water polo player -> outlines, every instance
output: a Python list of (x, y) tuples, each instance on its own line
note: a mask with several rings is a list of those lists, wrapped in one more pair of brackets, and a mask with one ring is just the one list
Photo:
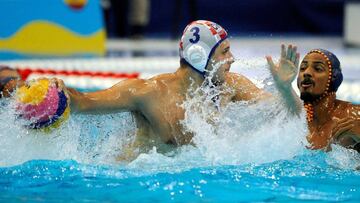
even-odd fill
[(334, 54), (326, 50), (320, 49), (313, 49), (304, 58), (300, 65), (300, 69), (297, 80), (297, 84), (301, 94), (301, 98), (304, 102), (304, 104), (307, 114), (307, 119), (310, 133), (308, 137), (307, 137), (312, 149), (328, 149), (329, 144), (334, 143), (338, 143), (345, 147), (354, 148), (359, 151), (360, 146), (356, 144), (360, 143), (360, 106), (336, 99), (336, 92), (341, 84), (343, 79), (343, 77), (340, 62)]
[[(84, 93), (79, 92), (73, 89), (67, 89), (71, 99), (71, 105), (72, 111), (94, 113), (102, 114), (123, 111), (132, 111), (137, 124), (137, 132), (133, 147), (156, 146), (160, 152), (162, 146), (173, 146), (191, 143), (192, 134), (183, 130), (183, 126), (179, 121), (183, 120), (185, 111), (181, 105), (186, 99), (189, 92), (193, 92), (200, 87), (204, 83), (205, 79), (210, 77), (214, 84), (232, 89), (231, 93), (220, 96), (224, 102), (257, 100), (269, 97), (270, 94), (264, 92), (257, 87), (245, 77), (239, 74), (229, 72), (233, 60), (233, 56), (230, 50), (230, 43), (227, 38), (228, 34), (220, 25), (209, 21), (199, 20), (191, 23), (185, 28), (183, 35), (180, 41), (180, 67), (173, 73), (159, 75), (149, 79), (130, 79), (122, 81), (110, 88), (100, 91)], [(287, 71), (280, 71), (278, 79), (276, 81), (280, 91), (286, 102), (288, 107), (294, 111), (298, 111), (299, 98), (293, 95), (289, 89), (291, 82), (294, 78), (287, 78), (282, 74)], [(296, 77), (296, 64), (299, 60), (296, 51), (296, 47), (289, 47), (288, 52), (281, 61), (279, 66), (274, 66), (277, 71), (284, 69), (294, 72), (294, 77)], [(218, 67), (212, 65), (220, 63)], [(58, 83), (64, 83), (60, 79)]]
[(24, 82), (21, 78), (17, 70), (15, 69), (13, 69), (7, 66), (0, 66), (0, 98), (3, 97), (10, 97), (12, 92), (19, 86), (25, 85), (24, 84)]

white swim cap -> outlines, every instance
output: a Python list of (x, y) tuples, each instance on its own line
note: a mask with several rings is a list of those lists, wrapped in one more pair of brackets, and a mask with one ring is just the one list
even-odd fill
[(199, 72), (204, 75), (208, 62), (212, 54), (220, 43), (227, 38), (227, 34), (226, 30), (219, 25), (213, 22), (209, 21), (201, 20), (191, 22), (184, 30), (180, 42), (179, 47), (179, 51), (180, 57), (186, 61), (190, 66)]

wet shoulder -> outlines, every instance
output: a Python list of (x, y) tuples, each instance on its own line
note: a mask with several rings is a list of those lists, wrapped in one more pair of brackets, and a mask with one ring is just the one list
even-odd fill
[(352, 116), (360, 117), (360, 105), (357, 105), (353, 104), (350, 102), (340, 100), (336, 100), (336, 111), (340, 114), (344, 116), (349, 116), (354, 117)]
[(243, 100), (247, 100), (256, 98), (260, 96), (265, 96), (264, 92), (258, 87), (251, 80), (244, 76), (240, 74), (236, 73), (228, 73), (226, 77), (226, 83), (231, 87), (235, 88), (237, 92), (237, 99)]
[(242, 85), (250, 83), (250, 80), (244, 76), (238, 73), (237, 73), (230, 72), (226, 74), (226, 82), (230, 85), (234, 86), (235, 85)]
[(174, 73), (168, 73), (164, 74), (161, 74), (153, 77), (149, 79), (149, 82), (153, 85), (157, 86), (159, 88), (168, 87), (170, 86), (177, 81), (178, 81), (178, 79)]
[(143, 91), (144, 93), (153, 94), (160, 94), (164, 91), (167, 91), (168, 88), (171, 87), (172, 83), (177, 80), (176, 79), (174, 75), (175, 74), (168, 73), (170, 74), (161, 74), (153, 77), (149, 79), (144, 79), (143, 82)]

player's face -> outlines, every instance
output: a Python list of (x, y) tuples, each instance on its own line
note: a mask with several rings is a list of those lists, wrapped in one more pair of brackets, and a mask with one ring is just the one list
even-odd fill
[(306, 55), (300, 65), (300, 69), (297, 80), (298, 88), (302, 94), (319, 95), (323, 94), (326, 90), (329, 78), (329, 68), (325, 58), (321, 54), (317, 53), (311, 53)]
[(215, 51), (209, 63), (207, 68), (210, 72), (214, 71), (213, 77), (212, 80), (214, 83), (220, 83), (220, 84), (224, 83), (226, 73), (230, 71), (231, 64), (235, 61), (232, 54), (230, 50), (230, 44), (229, 40), (224, 40), (215, 50)]

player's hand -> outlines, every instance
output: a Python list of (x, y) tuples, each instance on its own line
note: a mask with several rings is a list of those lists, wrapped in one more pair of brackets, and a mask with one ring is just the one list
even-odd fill
[(50, 80), (52, 84), (55, 84), (57, 88), (61, 91), (62, 90), (66, 90), (66, 87), (63, 81), (63, 80), (56, 78), (51, 78)]
[(295, 79), (297, 72), (299, 64), (299, 59), (300, 55), (297, 51), (297, 47), (292, 45), (288, 45), (287, 51), (284, 44), (282, 44), (281, 47), (281, 57), (279, 63), (276, 65), (273, 61), (271, 56), (266, 56), (270, 71), (274, 79), (276, 84), (282, 87), (286, 88), (291, 86), (291, 82)]
[(52, 84), (55, 84), (59, 92), (62, 91), (63, 91), (66, 97), (67, 97), (68, 103), (70, 103), (70, 100), (69, 91), (65, 85), (63, 80), (62, 80), (58, 78), (51, 78), (50, 80)]

